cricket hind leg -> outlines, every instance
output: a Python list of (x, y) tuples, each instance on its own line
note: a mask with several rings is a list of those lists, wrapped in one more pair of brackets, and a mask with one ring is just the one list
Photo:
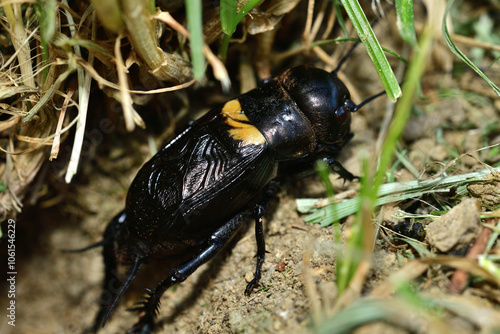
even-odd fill
[(247, 219), (248, 213), (246, 209), (237, 214), (208, 238), (200, 252), (194, 257), (171, 270), (166, 278), (153, 290), (147, 289), (146, 293), (131, 311), (135, 311), (141, 314), (138, 322), (131, 328), (126, 333), (138, 333), (142, 334), (151, 333), (154, 326), (154, 320), (158, 312), (160, 305), (160, 298), (167, 289), (175, 284), (183, 281), (188, 277), (202, 265), (214, 257), (235, 234)]

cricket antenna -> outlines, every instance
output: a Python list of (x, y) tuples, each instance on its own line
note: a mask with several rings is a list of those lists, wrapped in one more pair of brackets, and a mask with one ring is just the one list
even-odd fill
[(78, 249), (62, 249), (61, 252), (64, 253), (79, 253), (87, 251), (91, 249), (96, 248), (102, 246), (106, 243), (106, 240), (102, 240), (100, 241), (85, 247)]
[(387, 92), (384, 90), (366, 99), (359, 104), (354, 107), (353, 112), (355, 112), (362, 108), (363, 106), (381, 96), (385, 94)]
[(342, 58), (335, 69), (330, 73), (334, 73), (332, 74), (337, 75), (338, 71), (340, 70), (342, 66), (347, 60), (353, 52), (354, 50), (360, 43), (361, 42), (357, 41), (356, 42)]

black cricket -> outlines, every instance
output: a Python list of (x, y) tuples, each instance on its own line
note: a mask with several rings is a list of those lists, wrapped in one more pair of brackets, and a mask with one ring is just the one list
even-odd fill
[[(333, 157), (351, 138), (350, 128), (351, 114), (375, 96), (356, 106), (350, 99), (350, 93), (335, 71), (331, 73), (314, 67), (300, 66), (288, 70), (280, 76), (266, 81), (260, 86), (210, 111), (191, 125), (162, 149), (140, 169), (129, 189), (124, 210), (112, 219), (105, 231), (102, 241), (90, 247), (103, 246), (105, 276), (99, 309), (92, 330), (96, 330), (105, 324), (112, 310), (148, 259), (164, 259), (180, 257), (188, 260), (171, 270), (167, 277), (153, 290), (148, 289), (134, 310), (141, 314), (140, 319), (127, 333), (148, 333), (152, 331), (161, 296), (170, 286), (183, 281), (200, 266), (211, 259), (253, 214), (255, 221), (255, 232), (257, 244), (257, 262), (254, 279), (247, 285), (245, 293), (249, 294), (260, 278), (265, 254), (265, 247), (262, 218), (267, 204), (273, 196), (271, 188), (283, 162), (296, 161), (300, 163), (321, 158), (344, 179), (353, 180), (354, 176), (342, 167)], [(131, 265), (124, 281), (117, 289), (117, 264)]]

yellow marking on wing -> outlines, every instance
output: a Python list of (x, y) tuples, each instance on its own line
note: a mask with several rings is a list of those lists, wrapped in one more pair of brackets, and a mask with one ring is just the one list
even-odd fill
[(222, 114), (231, 119), (244, 122), (249, 122), (248, 118), (247, 117), (242, 109), (240, 102), (236, 99), (235, 100), (231, 100), (226, 103), (222, 109)]
[(262, 145), (266, 143), (265, 138), (259, 130), (253, 125), (252, 125), (242, 109), (239, 101), (236, 99), (227, 102), (222, 109), (222, 115), (223, 113), (225, 123), (231, 127), (228, 132), (232, 138), (243, 142), (243, 145)]
[(265, 137), (258, 130), (258, 129), (250, 125), (248, 125), (242, 128), (233, 128), (228, 131), (232, 138), (243, 142), (243, 145), (262, 145), (266, 143)]

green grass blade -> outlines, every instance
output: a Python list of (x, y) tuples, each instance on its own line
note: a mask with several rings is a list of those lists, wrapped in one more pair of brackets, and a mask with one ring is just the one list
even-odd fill
[(342, 16), (342, 12), (340, 6), (340, 0), (333, 0), (333, 3), (336, 17), (339, 24), (343, 32), (345, 37), (348, 37), (348, 31), (345, 25), (344, 17)]
[(393, 319), (397, 319), (401, 318), (403, 313), (409, 311), (405, 308), (401, 308), (401, 303), (396, 304), (390, 300), (370, 299), (361, 299), (363, 300), (356, 301), (338, 312), (326, 321), (323, 325), (316, 333), (319, 334), (347, 334), (352, 333), (359, 327), (365, 324), (381, 321), (389, 322)]
[(351, 228), (351, 234), (348, 241), (344, 256), (342, 267), (337, 278), (338, 293), (342, 294), (350, 285), (359, 267), (363, 262), (368, 263), (370, 260), (375, 232), (372, 222), (372, 217), (376, 207), (378, 191), (384, 179), (385, 174), (392, 162), (396, 145), (409, 117), (415, 91), (423, 72), (424, 66), (432, 45), (432, 36), (427, 28), (422, 35), (420, 48), (416, 50), (408, 72), (408, 76), (404, 86), (405, 94), (398, 105), (392, 122), (383, 145), (379, 164), (374, 173), (376, 157), (369, 160), (367, 156), (363, 160), (363, 173), (365, 177), (361, 179), (361, 185), (358, 209), (355, 220)]
[(237, 11), (237, 0), (221, 0), (220, 5), (220, 13), (221, 25), (223, 32), (227, 35), (232, 35), (237, 24), (233, 24), (236, 19)]
[(374, 34), (372, 29), (357, 0), (342, 0), (343, 5), (368, 53), (375, 67), (389, 98), (394, 101), (401, 96), (401, 89), (384, 53)]
[(186, 9), (188, 25), (188, 29), (190, 34), (191, 60), (192, 61), (193, 73), (194, 77), (199, 79), (203, 76), (205, 68), (205, 58), (203, 54), (203, 50), (204, 38), (203, 34), (202, 11), (202, 4), (201, 0), (186, 0)]
[[(332, 222), (333, 226), (333, 232), (335, 244), (335, 249), (333, 250), (336, 266), (336, 278), (344, 277), (344, 269), (346, 265), (344, 261), (343, 252), (342, 232), (339, 220), (335, 220)], [(329, 199), (332, 200), (334, 195), (334, 188), (329, 178), (330, 172), (330, 168), (323, 160), (318, 160), (316, 164), (316, 169), (326, 189), (326, 193)], [(332, 203), (334, 204), (325, 209), (331, 215), (337, 211), (336, 204)], [(341, 281), (346, 281), (343, 279), (337, 279), (337, 287)]]
[[(340, 269), (337, 269), (337, 277), (336, 277), (338, 293), (341, 295), (346, 291), (352, 282), (355, 274), (362, 262), (368, 258), (370, 252), (366, 252), (365, 243), (371, 237), (373, 229), (371, 222), (371, 213), (369, 213), (369, 219), (363, 219), (367, 212), (365, 209), (369, 207), (365, 204), (373, 200), (366, 189), (371, 188), (371, 182), (367, 182), (367, 178), (361, 181), (362, 184), (359, 204), (358, 208), (356, 218), (351, 227), (350, 235), (347, 240), (345, 250), (343, 254), (343, 258)], [(370, 165), (367, 157), (365, 157), (362, 162), (363, 175), (368, 175), (369, 173)]]
[(443, 36), (451, 51), (459, 58), (471, 68), (487, 82), (496, 94), (500, 96), (500, 89), (469, 59), (455, 44), (451, 38), (448, 28), (447, 23), (447, 18), (453, 4), (455, 0), (450, 0), (447, 5), (443, 19), (442, 28), (442, 32)]
[[(38, 0), (34, 5), (34, 8), (39, 21), (40, 27), (40, 43), (42, 54), (42, 67), (46, 64), (49, 58), (49, 51), (48, 44), (52, 39), (55, 32), (55, 27), (56, 19), (55, 19), (57, 8), (55, 0), (47, 0), (42, 4), (42, 0)], [(44, 84), (48, 74), (49, 68), (45, 67), (42, 72), (42, 81)]]
[[(375, 205), (379, 206), (384, 204), (402, 201), (411, 198), (416, 198), (426, 194), (441, 192), (449, 192), (449, 188), (464, 186), (467, 184), (475, 182), (489, 174), (493, 171), (500, 172), (500, 167), (491, 170), (487, 169), (477, 172), (459, 175), (455, 175), (433, 179), (428, 181), (420, 181), (416, 180), (412, 181), (383, 184), (379, 187), (378, 196)], [(355, 213), (359, 207), (360, 197), (343, 201), (340, 203), (335, 203), (335, 210), (325, 210), (326, 207), (317, 208), (316, 205), (322, 200), (318, 199), (296, 199), (297, 207), (299, 212), (309, 214), (304, 220), (311, 223), (319, 223), (324, 226), (331, 225), (333, 221), (341, 219)]]
[(407, 73), (403, 87), (405, 94), (396, 107), (394, 117), (386, 137), (384, 143), (380, 159), (379, 169), (375, 176), (374, 185), (375, 190), (371, 194), (376, 194), (379, 186), (382, 184), (386, 171), (392, 163), (393, 158), (397, 143), (409, 117), (412, 106), (415, 93), (420, 83), (420, 79), (424, 71), (426, 63), (431, 51), (433, 38), (429, 28), (423, 31), (418, 49), (414, 49), (414, 54)]
[[(226, 57), (227, 51), (231, 37), (240, 21), (255, 7), (263, 0), (249, 0), (246, 4), (239, 12), (237, 12), (236, 16), (232, 18), (224, 18), (227, 23), (232, 23), (225, 28), (228, 33), (225, 33), (223, 38), (219, 52), (219, 56), (223, 59), (227, 58)], [(221, 8), (221, 21), (223, 20), (223, 13)], [(224, 15), (228, 15), (226, 12)]]
[(407, 43), (415, 48), (417, 45), (417, 40), (415, 31), (414, 20), (413, 4), (413, 0), (396, 0), (395, 5), (396, 8), (397, 24), (400, 37)]

